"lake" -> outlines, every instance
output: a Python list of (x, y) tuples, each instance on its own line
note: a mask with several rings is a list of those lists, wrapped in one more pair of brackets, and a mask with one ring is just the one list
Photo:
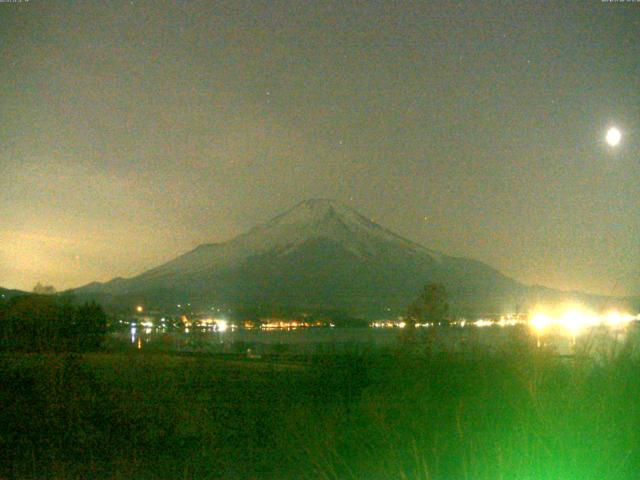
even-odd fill
[(593, 354), (606, 354), (620, 347), (628, 337), (637, 338), (639, 329), (635, 321), (624, 329), (592, 328), (575, 337), (557, 332), (538, 337), (526, 325), (477, 327), (431, 327), (413, 330), (419, 340), (412, 342), (404, 341), (409, 331), (398, 328), (378, 328), (320, 327), (266, 330), (258, 329), (232, 329), (222, 332), (206, 330), (176, 331), (165, 332), (152, 328), (132, 328), (128, 331), (111, 334), (111, 341), (121, 348), (184, 352), (244, 354), (251, 356), (274, 354), (302, 355), (317, 354), (358, 353), (399, 348), (424, 348), (428, 343), (434, 351), (466, 352), (476, 350), (500, 351), (531, 345), (550, 349), (561, 355), (566, 355), (581, 351), (588, 351)]

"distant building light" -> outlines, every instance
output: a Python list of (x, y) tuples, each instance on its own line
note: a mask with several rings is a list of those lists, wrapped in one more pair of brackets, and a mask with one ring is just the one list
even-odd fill
[(216, 319), (215, 324), (216, 322), (217, 331), (220, 332), (224, 332), (227, 330), (228, 326), (228, 324), (226, 320), (220, 319)]

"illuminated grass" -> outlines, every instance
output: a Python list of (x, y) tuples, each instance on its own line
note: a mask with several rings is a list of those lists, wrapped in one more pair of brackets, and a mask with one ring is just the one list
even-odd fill
[(0, 478), (113, 478), (432, 479), (436, 480), (465, 479), (633, 479), (640, 468), (640, 361), (631, 343), (602, 355), (561, 358), (523, 342), (512, 346), (509, 353), (469, 352), (465, 354), (403, 355), (397, 351), (355, 356), (327, 356), (311, 358), (308, 364), (272, 364), (262, 361), (223, 360), (212, 355), (187, 356), (159, 354), (96, 354), (68, 357), (57, 355), (4, 355), (0, 360), (0, 379), (5, 387), (0, 394)]

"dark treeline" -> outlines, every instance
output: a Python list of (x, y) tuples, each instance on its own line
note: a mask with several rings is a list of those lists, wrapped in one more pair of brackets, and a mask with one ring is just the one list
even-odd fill
[(100, 306), (94, 303), (75, 305), (68, 299), (42, 295), (27, 295), (13, 298), (0, 304), (0, 351), (20, 351), (27, 352), (68, 351), (81, 352), (95, 350), (100, 346), (106, 332), (107, 321), (106, 314)]

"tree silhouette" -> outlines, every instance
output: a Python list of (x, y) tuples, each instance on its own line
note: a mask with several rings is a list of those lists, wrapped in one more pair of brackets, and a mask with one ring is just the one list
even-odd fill
[(424, 288), (415, 301), (410, 304), (407, 309), (406, 322), (408, 326), (415, 326), (416, 323), (430, 323), (440, 325), (445, 324), (449, 324), (449, 311), (448, 296), (444, 285), (437, 283), (429, 283)]

